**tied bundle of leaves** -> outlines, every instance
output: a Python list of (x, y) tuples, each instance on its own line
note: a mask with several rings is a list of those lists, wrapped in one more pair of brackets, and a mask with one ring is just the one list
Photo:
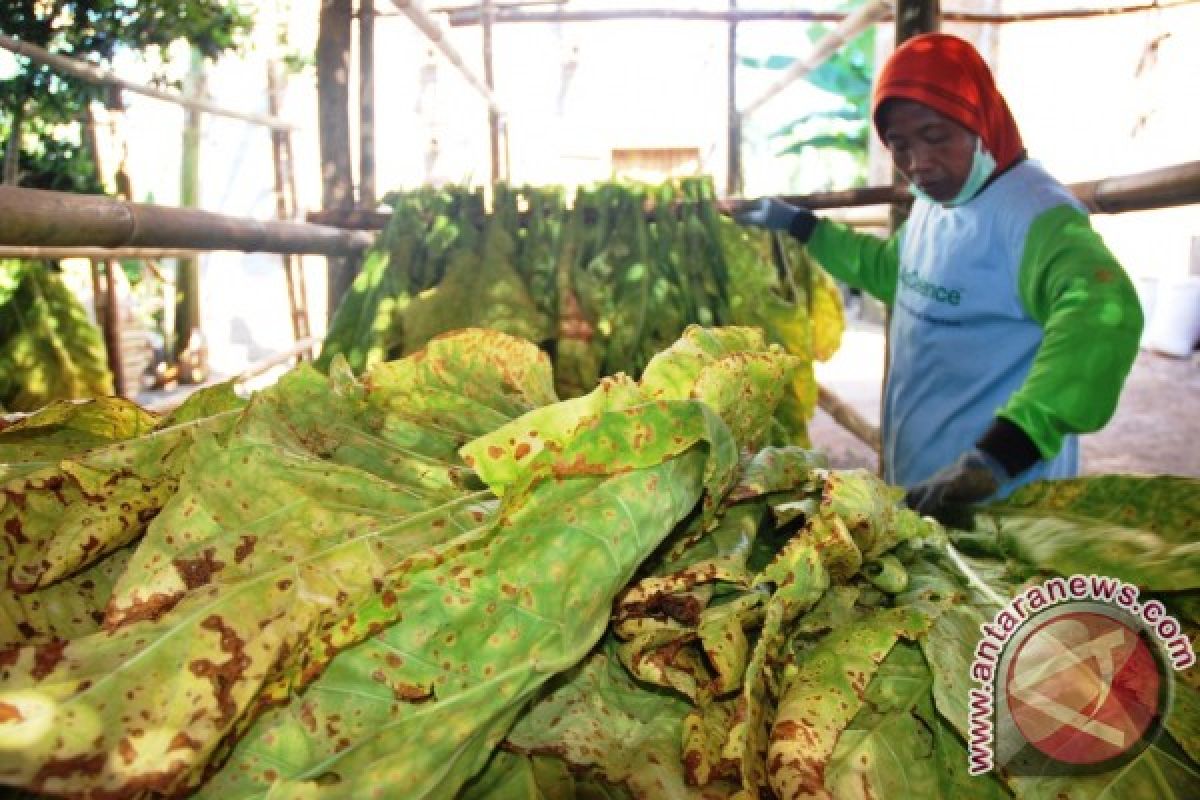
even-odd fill
[(467, 327), (487, 327), (538, 343), (551, 357), (559, 396), (576, 397), (593, 389), (602, 377), (624, 373), (635, 378), (691, 324), (755, 326), (801, 361), (777, 416), (775, 441), (807, 444), (807, 424), (817, 405), (811, 362), (832, 356), (843, 330), (840, 296), (833, 281), (805, 255), (798, 243), (741, 228), (718, 214), (711, 180), (689, 179), (651, 188), (611, 183), (580, 190), (569, 210), (557, 189), (496, 187), (492, 212), (485, 215), (479, 195), (463, 189), (421, 190), (388, 197), (396, 210), (376, 249), (367, 255), (361, 275), (336, 313), (318, 365), (325, 369), (341, 354), (357, 373), (377, 362), (420, 350), (433, 336)]
[[(1146, 582), (1193, 627), (1200, 573), (1189, 531), (1200, 499), (1196, 480), (1105, 478), (1032, 488), (980, 516), (975, 533), (947, 532), (897, 505), (900, 491), (863, 472), (830, 472), (814, 452), (765, 445), (798, 360), (751, 328), (692, 329), (648, 363), (640, 381), (617, 375), (584, 396), (557, 401), (549, 359), (532, 344), (493, 331), (471, 330), (439, 338), (408, 358), (374, 366), (359, 378), (337, 362), (326, 376), (304, 365), (242, 407), (214, 397), (161, 421), (112, 403), (58, 409), (0, 436), (4, 459), (36, 446), (39, 462), (16, 465), (22, 500), (6, 485), (5, 573), (32, 576), (12, 585), (0, 658), (0, 783), (53, 796), (529, 798), (1185, 797), (1196, 783), (1197, 702), (1191, 678), (1178, 682), (1165, 734), (1125, 769), (1076, 779), (966, 775), (967, 681), (980, 626), (1026, 580), (1087, 565)], [(44, 531), (55, 501), (67, 553), (40, 566), (12, 531)], [(92, 521), (130, 502), (133, 479), (154, 487), (156, 502), (137, 531)], [(61, 482), (31, 477), (47, 463)], [(112, 499), (91, 496), (115, 477)]]
[(0, 260), (0, 409), (12, 411), (34, 411), (55, 400), (81, 399), (112, 394), (113, 386), (100, 333), (77, 300), (55, 272), (42, 262)]

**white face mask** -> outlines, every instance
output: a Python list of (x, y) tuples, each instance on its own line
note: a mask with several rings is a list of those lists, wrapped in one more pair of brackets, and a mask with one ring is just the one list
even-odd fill
[[(981, 138), (976, 136), (976, 143), (969, 174), (955, 197), (941, 204), (947, 207), (956, 207), (964, 204), (971, 200), (983, 187), (995, 171), (996, 163), (991, 154), (983, 147)], [(914, 184), (910, 184), (910, 191), (914, 196), (932, 203), (938, 202), (921, 190)]]

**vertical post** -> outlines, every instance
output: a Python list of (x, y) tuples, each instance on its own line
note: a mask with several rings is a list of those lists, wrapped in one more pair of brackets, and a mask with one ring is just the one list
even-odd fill
[(359, 21), (359, 64), (360, 158), (359, 181), (359, 205), (366, 208), (373, 208), (377, 205), (376, 190), (375, 135), (375, 117), (374, 110), (375, 96), (374, 73), (374, 29), (375, 17), (374, 0), (360, 0)]
[[(289, 194), (289, 180), (290, 160), (285, 145), (290, 136), (290, 131), (273, 129), (270, 133), (273, 160), (274, 188), (277, 218), (281, 220), (292, 220), (295, 209), (295, 196)], [(303, 281), (303, 268), (298, 256), (283, 253), (282, 258), (292, 320), (294, 338), (298, 341), (309, 336), (306, 290)], [(282, 83), (278, 73), (279, 65), (270, 59), (267, 64), (268, 113), (274, 117), (280, 114)]]
[(104, 262), (105, 295), (102, 331), (108, 356), (109, 368), (112, 374), (115, 395), (125, 397), (129, 388), (126, 384), (121, 345), (121, 326), (116, 281), (117, 262), (107, 258)]
[(19, 158), (21, 142), (21, 134), (24, 122), (24, 104), (17, 104), (12, 113), (12, 125), (6, 145), (2, 176), (0, 176), (0, 182), (7, 185), (16, 185), (19, 177)]
[[(482, 25), (484, 80), (489, 91), (494, 90), (493, 42), (493, 28), (495, 16), (494, 0), (481, 0), (480, 11)], [(488, 117), (490, 150), (491, 182), (494, 186), (502, 177), (500, 145), (500, 119), (495, 110), (489, 106)]]
[[(728, 51), (727, 76), (728, 102), (727, 106), (728, 128), (727, 146), (728, 150), (726, 194), (731, 197), (739, 195), (742, 188), (741, 161), (741, 119), (737, 109), (737, 21), (731, 20), (728, 25)], [(734, 13), (737, 9), (737, 0), (729, 0), (730, 11)]]
[[(352, 0), (321, 0), (317, 49), (317, 80), (320, 161), (322, 187), (322, 207), (328, 210), (343, 210), (353, 207), (353, 170), (350, 146), (349, 107), (349, 82), (353, 11)], [(327, 316), (331, 318), (341, 300), (353, 283), (357, 263), (352, 257), (328, 257)]]
[[(188, 345), (191, 335), (200, 325), (199, 288), (199, 258), (192, 257), (177, 260), (175, 335), (173, 355), (178, 357)], [(199, 204), (199, 168), (201, 125), (201, 113), (191, 108), (186, 108), (183, 136), (183, 147), (180, 182), (180, 208), (196, 208)], [(204, 96), (206, 87), (203, 56), (197, 48), (192, 48), (190, 68), (185, 83), (186, 96), (199, 98)]]

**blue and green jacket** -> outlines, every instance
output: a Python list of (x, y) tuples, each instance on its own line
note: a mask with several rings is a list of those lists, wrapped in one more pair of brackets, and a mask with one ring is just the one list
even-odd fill
[(1016, 426), (1035, 447), (1040, 459), (998, 492), (1002, 497), (1018, 485), (1037, 479), (1074, 476), (1079, 468), (1077, 434), (1098, 430), (1112, 417), (1124, 381), (1135, 358), (1144, 318), (1131, 280), (1091, 226), (1085, 210), (1073, 196), (1035, 161), (1023, 160), (1000, 175), (967, 203), (952, 208), (918, 198), (904, 227), (886, 241), (823, 218), (807, 240), (810, 253), (834, 276), (875, 296), (890, 307), (889, 365), (882, 419), (884, 477), (891, 482), (908, 487), (926, 479), (980, 441), (998, 421)]

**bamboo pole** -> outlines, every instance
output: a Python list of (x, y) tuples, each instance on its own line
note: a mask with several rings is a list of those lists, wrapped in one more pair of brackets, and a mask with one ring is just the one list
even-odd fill
[(417, 0), (391, 0), (392, 4), (409, 18), (413, 23), (443, 54), (459, 71), (473, 88), (485, 99), (490, 110), (502, 115), (505, 111), (499, 104), (486, 83), (477, 76), (467, 65), (462, 57), (448, 40), (446, 31), (440, 22), (430, 15)]
[(844, 428), (873, 450), (876, 455), (881, 455), (882, 443), (880, 430), (832, 391), (825, 387), (818, 384), (818, 406), (827, 413)]
[[(761, 22), (780, 21), (841, 22), (848, 16), (847, 12), (802, 10), (760, 10), (714, 11), (670, 9), (619, 9), (576, 11), (523, 11), (513, 7), (499, 6), (495, 23), (546, 23), (645, 20), (715, 22)], [(1195, 4), (1200, 0), (1176, 0), (1164, 3), (1153, 2), (1092, 9), (1070, 9), (1007, 13), (994, 13), (967, 11), (942, 11), (942, 20), (970, 24), (1001, 24), (1095, 18), (1165, 10)], [(450, 27), (462, 27), (482, 24), (479, 14), (474, 6), (430, 10), (432, 13), (445, 12)], [(885, 19), (893, 19), (890, 11)]]
[[(177, 359), (188, 344), (194, 332), (201, 328), (200, 291), (200, 258), (193, 256), (178, 260), (175, 283), (175, 327), (172, 354)], [(194, 208), (199, 206), (201, 114), (189, 107), (185, 112), (182, 140), (179, 207)], [(203, 98), (207, 85), (203, 56), (197, 48), (191, 47), (190, 66), (184, 84), (185, 95), (194, 98)]]
[[(727, 148), (728, 149), (726, 191), (727, 196), (740, 195), (742, 183), (741, 147), (742, 143), (741, 117), (737, 108), (737, 21), (731, 21), (728, 25), (727, 64), (727, 113), (728, 127)], [(729, 0), (730, 12), (737, 11), (737, 0)]]
[(847, 42), (872, 25), (884, 18), (889, 11), (888, 0), (871, 0), (846, 18), (834, 29), (814, 45), (812, 52), (805, 58), (797, 62), (755, 99), (746, 105), (741, 112), (742, 119), (749, 117), (791, 84), (800, 79), (818, 67)]
[[(282, 254), (281, 259), (287, 289), (294, 339), (299, 340), (309, 336), (309, 325), (306, 290), (303, 279), (303, 266), (295, 254)], [(273, 172), (273, 184), (276, 208), (276, 217), (281, 220), (290, 220), (294, 214), (294, 195), (289, 195), (288, 162), (285, 152), (285, 144), (290, 138), (290, 134), (282, 131), (271, 131), (271, 141)], [(278, 64), (271, 59), (267, 64), (268, 106), (272, 113), (277, 113), (281, 100), (281, 81), (278, 74)]]
[(307, 224), (246, 219), (204, 211), (135, 203), (97, 195), (86, 195), (13, 187), (0, 187), (0, 245), (23, 246), (152, 247), (212, 250), (339, 255), (357, 253), (369, 247), (374, 237), (370, 234)]
[[(482, 53), (485, 85), (490, 92), (494, 91), (495, 85), (493, 53), (493, 21), (495, 14), (495, 9), (491, 0), (481, 0), (480, 11), (483, 20), (482, 31)], [(490, 175), (493, 186), (501, 180), (500, 119), (495, 109), (488, 107), (488, 121), (490, 156)]]
[(375, 9), (373, 0), (360, 0), (359, 24), (359, 66), (360, 158), (359, 181), (359, 204), (364, 207), (372, 207), (377, 203), (376, 190), (375, 134), (374, 28)]
[(121, 346), (121, 323), (117, 293), (116, 278), (117, 262), (111, 259), (102, 262), (105, 290), (102, 330), (108, 357), (109, 368), (113, 378), (114, 393), (118, 396), (127, 396), (127, 389), (124, 372), (124, 364)]
[(235, 119), (275, 129), (289, 129), (297, 127), (284, 120), (261, 114), (231, 110), (206, 101), (186, 97), (122, 79), (109, 70), (59, 54), (52, 53), (38, 46), (18, 40), (0, 33), (0, 47), (23, 56), (63, 74), (91, 83), (110, 86), (213, 115)]
[(76, 247), (47, 246), (0, 246), (0, 259), (29, 259), (60, 260), (78, 258), (95, 260), (116, 259), (147, 259), (184, 258), (201, 254), (199, 250), (176, 248), (144, 248), (140, 247), (126, 248)]

